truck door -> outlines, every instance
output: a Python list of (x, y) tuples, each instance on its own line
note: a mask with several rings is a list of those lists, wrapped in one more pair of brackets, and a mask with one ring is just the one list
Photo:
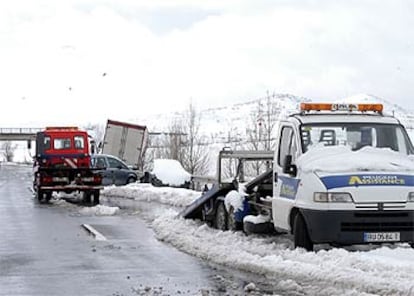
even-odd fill
[(107, 160), (109, 165), (109, 169), (112, 173), (113, 179), (113, 184), (118, 185), (125, 185), (127, 182), (128, 177), (129, 169), (126, 165), (117, 159), (109, 156), (108, 155)]
[(99, 156), (97, 155), (92, 158), (92, 167), (100, 169), (103, 169), (99, 171), (101, 173), (102, 177), (102, 185), (106, 186), (109, 185), (113, 184), (113, 173), (110, 169), (105, 156)]
[(274, 165), (274, 172), (273, 189), (274, 195), (272, 207), (272, 213), (275, 226), (284, 229), (290, 229), (289, 222), (289, 215), (295, 201), (297, 191), (299, 184), (299, 180), (297, 177), (293, 166), (286, 167), (286, 161), (289, 163), (294, 165), (298, 154), (298, 138), (293, 125), (287, 123), (282, 126), (279, 141), (275, 154)]

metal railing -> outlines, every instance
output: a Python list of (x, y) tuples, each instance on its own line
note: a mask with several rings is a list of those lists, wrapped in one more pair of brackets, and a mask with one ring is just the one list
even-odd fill
[(0, 134), (35, 134), (43, 130), (42, 128), (0, 128)]
[(31, 141), (35, 140), (37, 132), (39, 132), (43, 130), (42, 128), (0, 128), (0, 141)]

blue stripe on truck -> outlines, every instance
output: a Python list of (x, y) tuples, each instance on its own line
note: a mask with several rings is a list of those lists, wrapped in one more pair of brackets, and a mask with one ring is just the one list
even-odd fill
[(355, 174), (351, 175), (341, 175), (321, 177), (320, 179), (328, 190), (335, 188), (349, 187), (370, 186), (414, 186), (414, 176), (410, 175), (394, 174)]

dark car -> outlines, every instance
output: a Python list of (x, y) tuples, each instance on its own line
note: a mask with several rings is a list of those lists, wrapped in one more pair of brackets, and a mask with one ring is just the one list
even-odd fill
[(92, 156), (92, 167), (102, 169), (100, 172), (103, 176), (102, 185), (106, 186), (114, 184), (117, 185), (124, 185), (130, 183), (136, 182), (138, 178), (137, 173), (133, 170), (128, 167), (123, 161), (116, 157), (111, 155), (97, 154)]

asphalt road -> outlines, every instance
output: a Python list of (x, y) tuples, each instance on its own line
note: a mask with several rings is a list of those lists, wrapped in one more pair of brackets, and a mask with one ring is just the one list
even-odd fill
[[(111, 216), (80, 215), (81, 206), (55, 201), (50, 204), (43, 205), (36, 203), (30, 190), (31, 180), (31, 168), (25, 167), (3, 165), (0, 169), (0, 295), (173, 295), (233, 295), (243, 291), (244, 278), (236, 277), (230, 272), (207, 264), (198, 259), (181, 252), (156, 240), (151, 230), (146, 226), (145, 221), (134, 215), (127, 213)], [(105, 236), (106, 240), (98, 241), (80, 225), (88, 224)], [(228, 287), (233, 287), (231, 293)]]

